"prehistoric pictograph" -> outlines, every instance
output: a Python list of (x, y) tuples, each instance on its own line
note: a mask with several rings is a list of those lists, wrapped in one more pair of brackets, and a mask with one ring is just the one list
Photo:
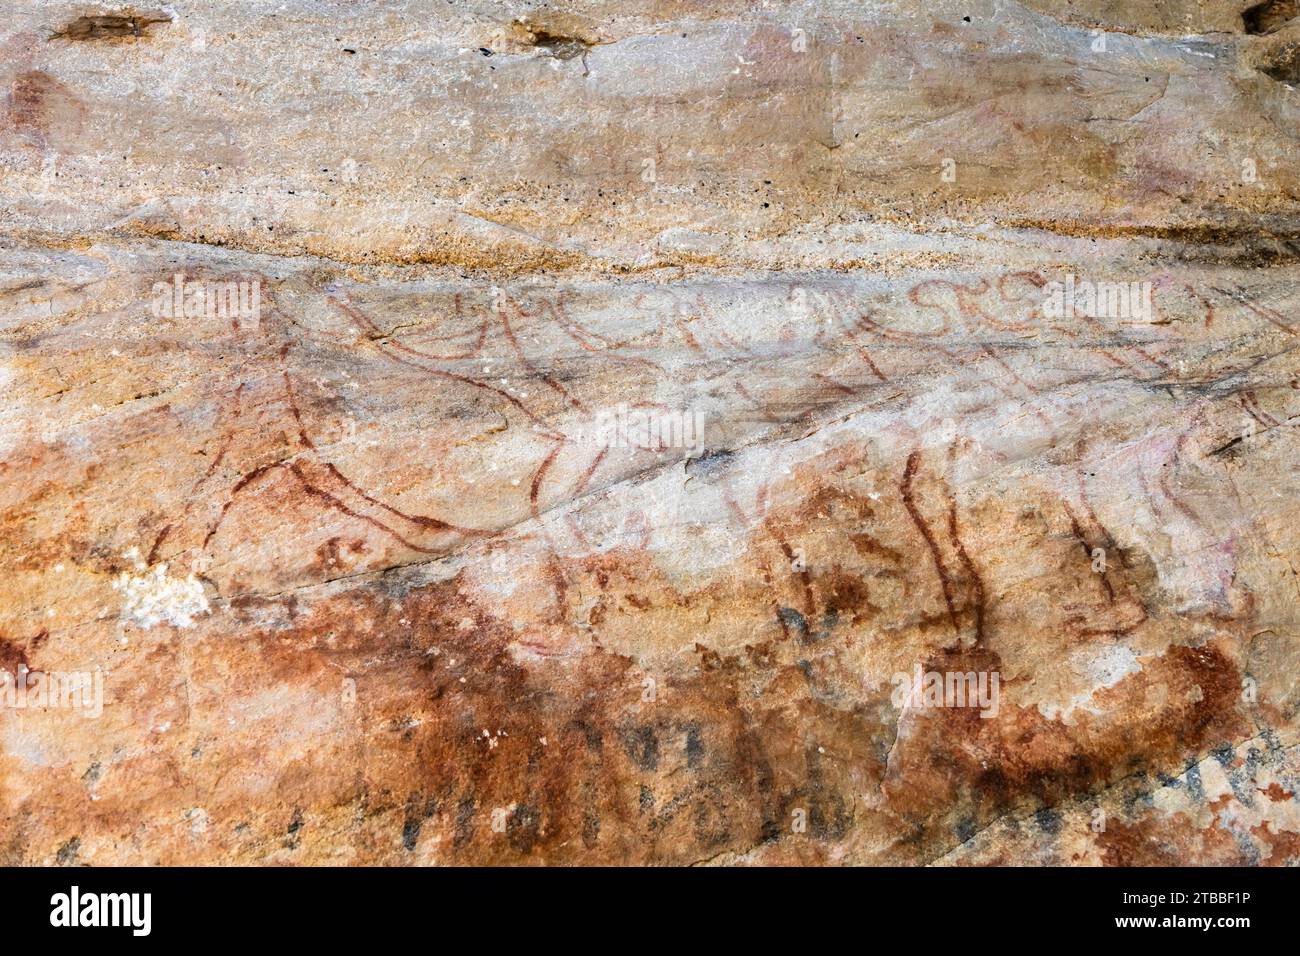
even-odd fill
[(1288, 5), (1169, 4), (1136, 12), (1097, 2), (841, 5), (526, 4), (517, 12), (474, 0), (420, 19), (333, 1), (262, 8), (217, 0), (194, 9), (92, 11), (20, 4), (0, 46), (0, 664), (0, 856), (19, 864), (675, 865), (1288, 865), (1297, 862), (1298, 417), (1295, 20)]

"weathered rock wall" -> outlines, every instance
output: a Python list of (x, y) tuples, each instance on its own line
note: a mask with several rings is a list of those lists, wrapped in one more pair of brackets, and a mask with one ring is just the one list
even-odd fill
[[(1300, 493), (1294, 425), (1300, 409), (1300, 203), (1296, 158), (1300, 32), (1294, 3), (918, 2), (196, 3), (130, 9), (8, 0), (0, 44), (0, 661), (8, 674), (95, 675), (101, 707), (16, 695), (0, 711), (0, 846), (6, 863), (514, 863), (1269, 864), (1297, 861)], [(949, 676), (970, 674), (985, 699), (956, 701)]]

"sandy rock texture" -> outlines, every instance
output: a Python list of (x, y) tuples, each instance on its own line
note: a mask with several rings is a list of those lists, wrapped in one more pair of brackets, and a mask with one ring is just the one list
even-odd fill
[[(0, 669), (0, 860), (28, 864), (1294, 864), (1300, 861), (1300, 474), (1300, 152), (1300, 11), (1292, 0), (817, 2), (622, 0), (399, 2), (185, 0), (149, 8), (4, 0), (0, 51)], [(48, 691), (82, 674), (81, 695)]]

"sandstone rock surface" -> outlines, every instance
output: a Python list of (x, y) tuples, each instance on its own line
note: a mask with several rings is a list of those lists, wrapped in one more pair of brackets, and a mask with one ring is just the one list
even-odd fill
[[(1300, 410), (1300, 12), (1290, 0), (1251, 2), (803, 2), (185, 2), (136, 8), (6, 0), (0, 43), (0, 658), (6, 674), (96, 674), (103, 706), (0, 705), (0, 859), (23, 864), (1294, 864), (1300, 860), (1300, 503), (1296, 423)], [(917, 672), (998, 680), (983, 708), (898, 691)], [(1103, 297), (1054, 308), (1063, 283)]]

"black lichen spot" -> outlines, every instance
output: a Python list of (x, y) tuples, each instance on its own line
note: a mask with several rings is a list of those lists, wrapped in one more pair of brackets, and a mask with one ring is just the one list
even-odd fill
[(402, 841), (404, 848), (408, 851), (413, 851), (416, 845), (422, 825), (422, 820), (416, 819), (412, 819), (408, 817), (404, 823), (402, 834)]
[(823, 640), (829, 637), (839, 622), (839, 612), (837, 608), (831, 607), (824, 613), (821, 623), (821, 630), (816, 636), (815, 640)]
[(709, 474), (717, 471), (729, 464), (734, 457), (734, 453), (728, 450), (707, 451), (697, 458), (687, 460), (686, 473), (693, 477), (698, 474)]
[(697, 803), (694, 809), (693, 827), (698, 844), (705, 849), (714, 849), (726, 843), (731, 838), (724, 809), (726, 802), (718, 788), (711, 787), (709, 797)]
[(56, 854), (56, 864), (64, 866), (76, 865), (80, 847), (80, 840), (78, 836), (74, 836), (61, 846)]
[(286, 830), (286, 838), (284, 842), (285, 847), (291, 849), (295, 849), (299, 846), (300, 840), (299, 832), (304, 825), (301, 808), (295, 808), (292, 818)]
[[(848, 804), (839, 793), (829, 791), (814, 797), (809, 808), (808, 820), (810, 833), (819, 840), (838, 840), (847, 835), (852, 818)], [(821, 791), (821, 787), (816, 788)]]
[(568, 725), (579, 730), (583, 733), (586, 746), (589, 752), (600, 753), (604, 747), (600, 731), (585, 720), (575, 719)]
[(521, 853), (529, 852), (537, 842), (540, 834), (541, 814), (536, 808), (525, 804), (517, 807), (507, 822), (507, 837), (512, 848)]
[(783, 606), (778, 608), (778, 615), (784, 627), (788, 628), (792, 627), (798, 631), (800, 641), (805, 644), (811, 643), (812, 639), (806, 618), (797, 610)]
[(417, 794), (412, 794), (407, 801), (402, 834), (403, 847), (408, 851), (413, 851), (417, 843), (422, 828), (423, 822), (434, 814), (437, 808), (437, 800), (433, 798), (423, 799)]
[(848, 832), (852, 817), (850, 806), (841, 793), (825, 783), (820, 750), (809, 748), (806, 752), (808, 767), (808, 776), (803, 792), (807, 801), (809, 831), (813, 837), (823, 840), (841, 840)]
[(474, 834), (472, 824), (475, 811), (475, 803), (473, 799), (465, 798), (460, 801), (457, 808), (455, 831), (453, 838), (453, 848), (457, 850), (472, 841)]
[(1233, 745), (1225, 742), (1214, 747), (1211, 752), (1218, 763), (1225, 769), (1229, 767), (1235, 757)]
[(51, 39), (65, 39), (75, 41), (92, 41), (118, 39), (136, 40), (145, 36), (152, 25), (172, 22), (171, 16), (161, 11), (145, 14), (123, 11), (116, 14), (79, 16), (51, 35)]
[(654, 727), (642, 726), (624, 730), (622, 735), (624, 747), (629, 756), (641, 770), (652, 771), (657, 769), (659, 760), (659, 742)]
[(1241, 15), (1244, 29), (1247, 34), (1256, 35), (1271, 33), (1281, 25), (1300, 14), (1300, 3), (1295, 0), (1264, 0), (1264, 1), (1243, 11)]
[(1192, 763), (1186, 770), (1186, 779), (1188, 792), (1192, 799), (1199, 802), (1205, 798), (1205, 793), (1198, 766), (1196, 763)]
[(1056, 835), (1060, 833), (1062, 821), (1060, 814), (1056, 811), (1050, 808), (1042, 808), (1035, 813), (1035, 820), (1040, 829), (1044, 832), (1051, 835)]
[(686, 751), (688, 768), (697, 769), (703, 761), (704, 748), (699, 725), (693, 723), (687, 728), (686, 737)]
[(1272, 53), (1267, 62), (1259, 67), (1260, 71), (1274, 80), (1291, 85), (1300, 84), (1300, 43), (1292, 43)]

